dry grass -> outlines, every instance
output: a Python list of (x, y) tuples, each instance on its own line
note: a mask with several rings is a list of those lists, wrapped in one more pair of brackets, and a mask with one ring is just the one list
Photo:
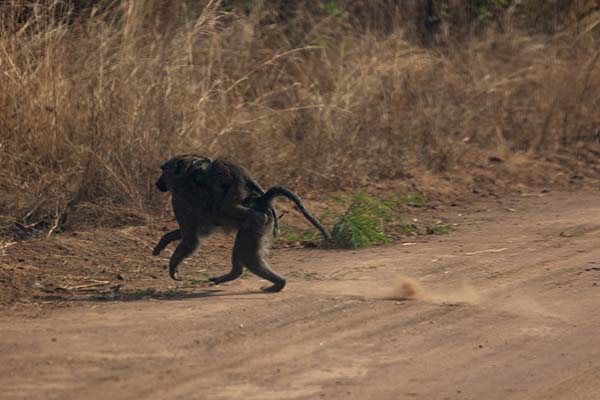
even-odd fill
[(253, 8), (247, 13), (226, 13), (216, 0), (191, 9), (182, 1), (166, 10), (155, 0), (117, 3), (109, 13), (101, 10), (80, 18), (52, 11), (62, 3), (31, 7), (30, 15), (17, 18), (12, 5), (3, 8), (0, 39), (0, 227), (9, 227), (16, 221), (27, 223), (40, 222), (48, 228), (61, 223), (119, 224), (146, 220), (148, 213), (165, 209), (153, 186), (159, 163), (173, 153), (194, 151), (211, 156), (219, 155), (238, 160), (266, 183), (285, 183), (297, 188), (316, 188), (360, 184), (373, 179), (398, 177), (415, 165), (440, 173), (466, 167), (473, 157), (464, 156), (488, 150), (503, 157), (520, 151), (531, 155), (552, 152), (582, 141), (597, 141), (600, 134), (600, 56), (597, 13), (561, 32), (537, 37), (507, 24), (452, 43), (426, 48), (408, 42), (400, 29), (384, 35), (354, 30), (343, 12), (339, 15), (298, 15), (286, 24), (269, 23), (270, 9)]

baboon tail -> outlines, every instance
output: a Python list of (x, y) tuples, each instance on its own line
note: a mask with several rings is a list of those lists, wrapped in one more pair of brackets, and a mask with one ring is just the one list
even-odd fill
[(295, 203), (307, 220), (309, 220), (322, 234), (326, 240), (331, 239), (331, 235), (327, 230), (305, 207), (301, 199), (297, 194), (282, 186), (273, 186), (267, 190), (267, 191), (259, 200), (261, 209), (266, 210), (272, 207), (272, 202), (277, 197), (286, 197)]

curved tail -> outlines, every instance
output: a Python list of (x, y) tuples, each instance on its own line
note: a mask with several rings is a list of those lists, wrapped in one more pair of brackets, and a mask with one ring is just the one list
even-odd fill
[(265, 194), (256, 201), (255, 208), (260, 209), (260, 211), (265, 212), (273, 207), (272, 202), (277, 197), (286, 197), (295, 203), (307, 220), (308, 220), (319, 230), (326, 240), (331, 239), (331, 235), (327, 230), (305, 207), (301, 199), (297, 194), (282, 186), (273, 186), (267, 190)]

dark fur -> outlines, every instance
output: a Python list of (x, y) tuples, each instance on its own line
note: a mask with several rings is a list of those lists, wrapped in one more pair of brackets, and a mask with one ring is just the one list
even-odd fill
[[(163, 192), (171, 191), (178, 196), (188, 198), (189, 202), (195, 202), (206, 211), (210, 209), (213, 225), (236, 229), (237, 223), (231, 224), (232, 218), (247, 225), (257, 218), (264, 219), (262, 215), (255, 213), (248, 205), (256, 198), (264, 194), (264, 189), (252, 178), (247, 170), (225, 160), (219, 159), (212, 161), (206, 157), (194, 154), (187, 154), (173, 157), (161, 166), (163, 173), (156, 183), (157, 188)], [(278, 218), (274, 206), (267, 211), (274, 217), (273, 235), (277, 238), (279, 230)]]
[[(277, 186), (270, 189), (265, 193), (243, 168), (220, 160), (215, 162), (201, 156), (191, 155), (176, 156), (161, 166), (163, 173), (156, 183), (157, 188), (163, 192), (170, 191), (172, 196), (173, 209), (180, 228), (164, 235), (154, 249), (153, 255), (158, 255), (171, 241), (181, 240), (170, 260), (169, 271), (171, 278), (179, 280), (176, 276), (178, 265), (196, 250), (202, 238), (211, 234), (219, 225), (227, 230), (238, 230), (232, 256), (232, 269), (230, 273), (210, 279), (215, 283), (223, 283), (237, 278), (242, 274), (244, 266), (257, 275), (274, 283), (265, 291), (278, 292), (285, 286), (285, 280), (272, 271), (264, 259), (265, 250), (270, 243), (271, 233), (276, 231), (277, 218), (273, 204), (275, 197), (284, 196), (294, 201), (305, 217), (319, 229), (325, 237), (329, 239), (329, 233), (306, 209), (298, 196), (287, 189)], [(240, 201), (233, 206), (235, 217), (228, 211), (232, 208), (222, 207), (223, 200), (230, 201)], [(237, 191), (231, 196), (232, 190)]]

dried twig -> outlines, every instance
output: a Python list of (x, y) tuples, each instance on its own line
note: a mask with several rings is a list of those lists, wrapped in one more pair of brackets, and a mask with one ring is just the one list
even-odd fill
[(503, 248), (499, 249), (490, 249), (477, 251), (473, 252), (465, 253), (465, 255), (474, 255), (486, 253), (494, 253), (501, 252), (508, 249), (509, 248)]

